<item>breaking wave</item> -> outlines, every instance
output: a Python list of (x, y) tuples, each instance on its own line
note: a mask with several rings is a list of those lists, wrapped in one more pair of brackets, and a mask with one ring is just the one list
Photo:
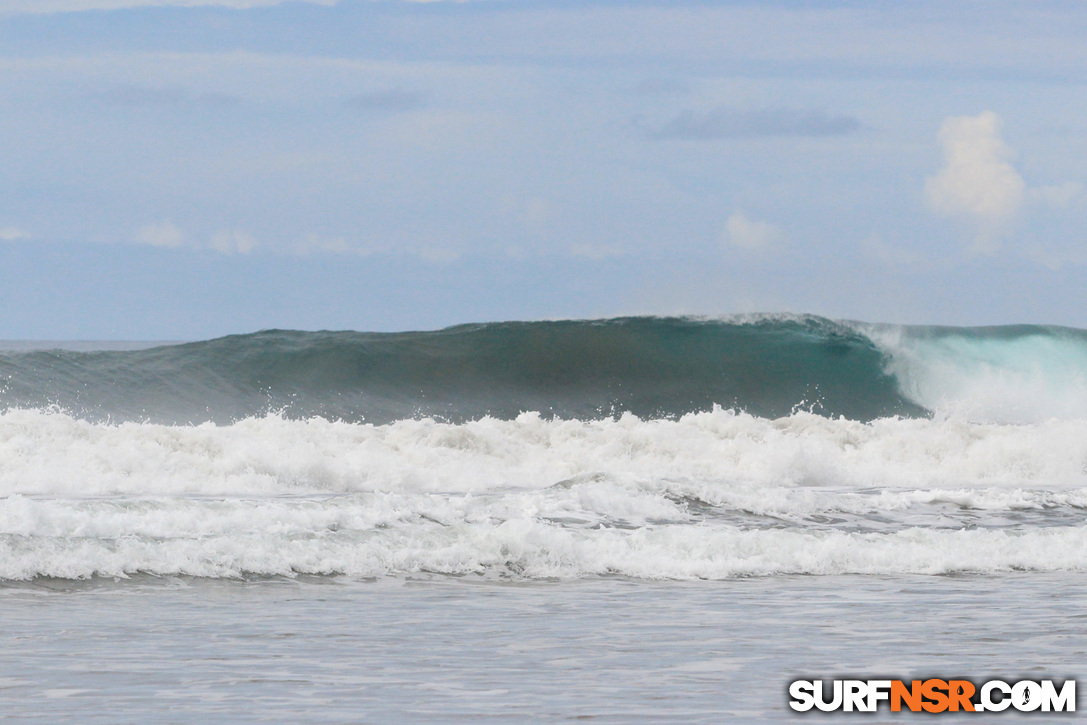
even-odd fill
[(383, 423), (427, 416), (458, 422), (489, 416), (508, 420), (527, 410), (564, 418), (595, 419), (629, 411), (644, 418), (674, 417), (719, 406), (776, 418), (800, 409), (858, 420), (952, 412), (976, 420), (1011, 422), (1087, 416), (1087, 333), (1075, 329), (1031, 326), (952, 328), (866, 325), (806, 316), (766, 316), (725, 320), (657, 318), (467, 325), (432, 332), (392, 333), (270, 331), (144, 350), (100, 351), (43, 350), (0, 353), (0, 405), (9, 408), (56, 407), (88, 419), (174, 423), (227, 422), (278, 411), (291, 418), (318, 416), (355, 422)]
[(332, 574), (367, 577), (430, 574), (516, 579), (603, 576), (680, 579), (789, 574), (934, 574), (1087, 569), (1087, 332), (1047, 327), (947, 328), (872, 325), (801, 316), (713, 320), (638, 318), (592, 322), (502, 323), (398, 334), (269, 332), (142, 350), (83, 352), (59, 349), (0, 352), (0, 580), (170, 575), (217, 576)]

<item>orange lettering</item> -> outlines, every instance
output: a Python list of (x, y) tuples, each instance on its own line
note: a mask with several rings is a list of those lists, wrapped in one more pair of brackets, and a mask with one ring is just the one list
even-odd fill
[(922, 704), (923, 709), (927, 712), (938, 713), (945, 711), (948, 707), (948, 697), (942, 691), (948, 691), (948, 682), (938, 679), (928, 679), (922, 685), (921, 692), (923, 697), (929, 701)]
[(976, 710), (970, 700), (975, 691), (975, 686), (970, 682), (966, 680), (948, 680), (949, 704), (949, 710), (956, 713), (961, 705), (963, 711), (972, 712)]
[(916, 712), (920, 711), (922, 707), (921, 688), (921, 681), (915, 680), (911, 682), (911, 688), (908, 689), (903, 682), (899, 680), (892, 681), (890, 693), (890, 709), (894, 712), (899, 712), (903, 701), (905, 701), (907, 706), (910, 711)]

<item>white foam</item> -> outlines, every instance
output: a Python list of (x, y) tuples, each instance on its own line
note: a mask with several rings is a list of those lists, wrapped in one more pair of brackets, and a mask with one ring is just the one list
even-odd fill
[(898, 379), (902, 394), (925, 408), (946, 416), (959, 417), (976, 422), (1029, 423), (1055, 418), (1087, 418), (1087, 340), (1078, 331), (1038, 328), (1037, 332), (1012, 338), (946, 331), (940, 334), (912, 331), (908, 328), (864, 325), (860, 328), (888, 354), (888, 371)]
[(802, 413), (774, 421), (721, 410), (667, 420), (552, 421), (527, 413), (512, 421), (486, 419), (457, 426), (425, 420), (378, 426), (266, 417), (224, 426), (177, 427), (145, 424), (95, 425), (60, 413), (16, 410), (0, 414), (0, 578), (122, 576), (136, 572), (226, 577), (247, 574), (339, 573), (368, 576), (426, 571), (538, 577), (613, 574), (655, 578), (721, 577), (781, 573), (922, 573), (1087, 568), (1087, 420), (1054, 420), (1028, 425), (971, 424), (962, 420), (880, 420), (869, 424)]
[(629, 414), (618, 419), (586, 422), (546, 420), (531, 412), (511, 421), (488, 419), (457, 425), (415, 419), (382, 426), (313, 420), (295, 421), (272, 416), (244, 420), (232, 425), (167, 426), (148, 424), (93, 424), (58, 413), (14, 409), (0, 415), (0, 494), (91, 497), (117, 495), (291, 495), (380, 491), (482, 492), (540, 489), (571, 478), (601, 474), (623, 485), (679, 493), (718, 503), (745, 490), (762, 496), (768, 488), (897, 489), (913, 490), (999, 488), (1059, 490), (1087, 486), (1087, 420), (1052, 420), (1031, 425), (972, 424), (956, 419), (886, 419), (867, 424), (803, 413), (771, 421), (720, 409), (675, 420), (641, 420)]
[(571, 529), (524, 516), (500, 521), (427, 522), (375, 529), (295, 533), (247, 530), (220, 534), (166, 538), (126, 534), (103, 538), (0, 535), (0, 579), (28, 579), (40, 576), (79, 578), (94, 576), (124, 577), (138, 572), (209, 577), (236, 577), (246, 575), (344, 574), (354, 576), (404, 575), (418, 572), (540, 578), (618, 575), (654, 579), (716, 579), (740, 576), (783, 574), (933, 574), (1019, 570), (1082, 570), (1087, 568), (1087, 529), (1080, 527), (1011, 532), (988, 530), (949, 531), (913, 528), (889, 534), (723, 528), (673, 525), (628, 529)]

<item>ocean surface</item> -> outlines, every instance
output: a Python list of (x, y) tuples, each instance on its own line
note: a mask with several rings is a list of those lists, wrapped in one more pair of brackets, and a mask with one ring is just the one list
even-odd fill
[(802, 315), (719, 318), (651, 318), (465, 325), (432, 332), (390, 333), (267, 331), (185, 344), (0, 343), (0, 710), (5, 718), (112, 722), (489, 720), (702, 721), (789, 720), (787, 682), (836, 676), (1075, 677), (1087, 672), (1087, 330), (1039, 326), (967, 328), (878, 325)]

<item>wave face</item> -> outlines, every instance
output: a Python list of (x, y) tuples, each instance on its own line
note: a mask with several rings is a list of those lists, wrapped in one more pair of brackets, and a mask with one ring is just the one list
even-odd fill
[(1013, 570), (1078, 571), (1087, 569), (1087, 332), (1047, 327), (935, 328), (841, 323), (814, 317), (758, 317), (728, 320), (634, 318), (599, 322), (500, 323), (402, 334), (268, 332), (151, 349), (106, 352), (28, 351), (0, 353), (0, 580), (135, 575), (226, 577), (295, 575), (406, 576), (425, 574), (521, 579), (609, 576), (695, 580), (778, 575), (994, 573)]
[(853, 327), (812, 316), (732, 322), (650, 318), (573, 322), (503, 323), (461, 326), (433, 332), (387, 334), (271, 331), (147, 350), (111, 352), (37, 351), (0, 355), (0, 369), (6, 379), (0, 401), (9, 408), (40, 408), (53, 405), (87, 419), (172, 423), (227, 422), (279, 410), (290, 418), (322, 417), (355, 422), (386, 423), (406, 418), (430, 416), (458, 423), (487, 416), (508, 420), (527, 410), (566, 418), (595, 419), (628, 411), (646, 418), (672, 417), (720, 406), (776, 418), (800, 408), (861, 420), (897, 415), (921, 415), (924, 410), (898, 393), (896, 379), (885, 371), (885, 355), (868, 336)]

